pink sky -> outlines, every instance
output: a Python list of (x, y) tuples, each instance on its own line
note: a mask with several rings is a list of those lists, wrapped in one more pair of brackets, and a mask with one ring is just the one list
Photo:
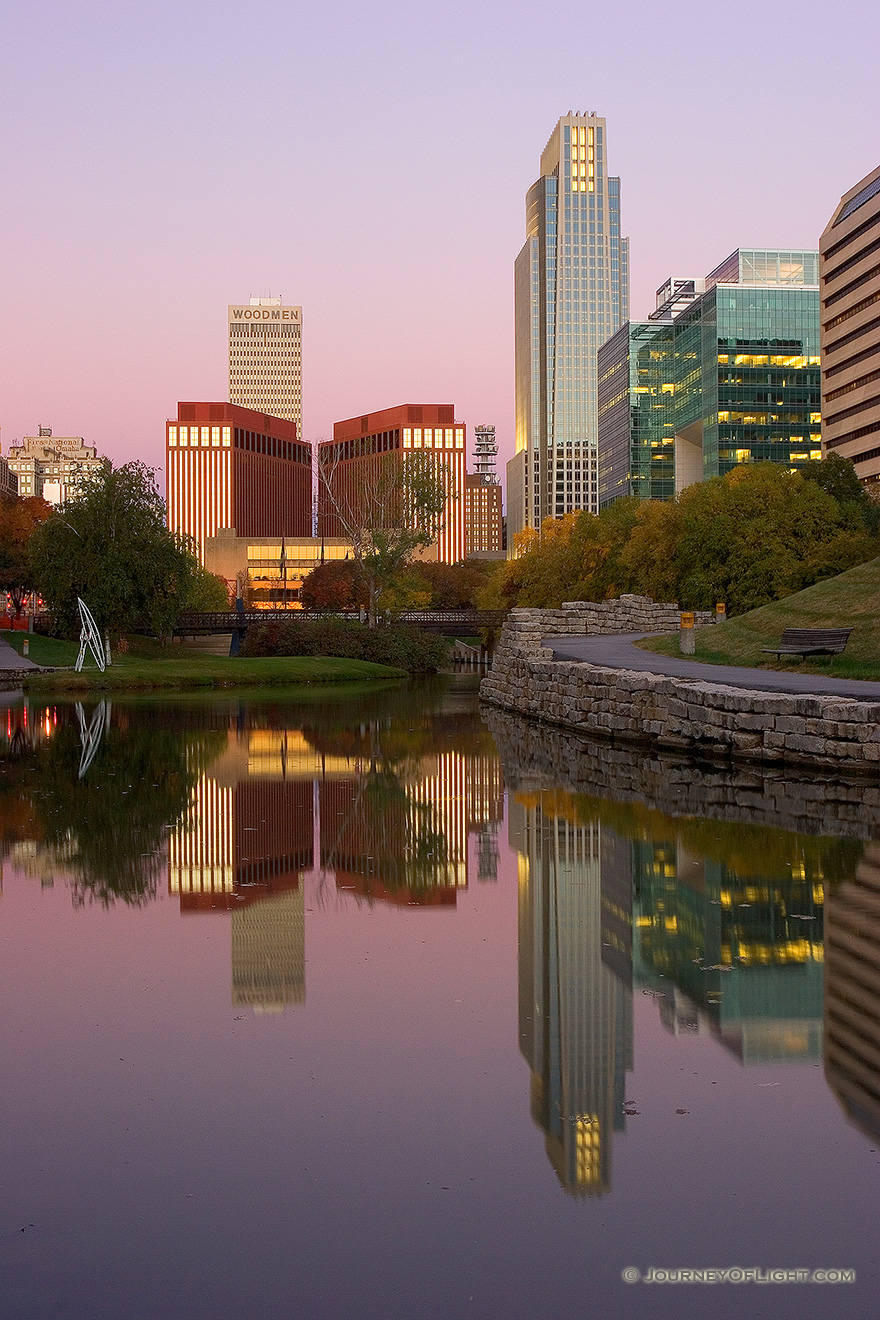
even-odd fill
[(513, 450), (513, 260), (524, 238), (524, 193), (537, 174), (540, 153), (560, 113), (594, 109), (608, 120), (610, 169), (622, 177), (623, 229), (632, 242), (631, 314), (644, 315), (666, 274), (703, 274), (738, 245), (813, 247), (841, 193), (878, 164), (876, 53), (880, 11), (874, 3), (746, 3), (723, 9), (700, 2), (619, 6), (567, 0), (553, 6), (483, 0), (420, 4), (254, 0), (247, 6), (222, 0), (6, 0), (0, 19), (2, 226), (0, 281), (0, 437), (4, 446), (43, 423), (59, 434), (82, 434), (117, 463), (136, 456), (159, 468), (163, 460), (163, 422), (181, 399), (226, 398), (226, 304), (270, 291), (304, 307), (304, 438), (327, 437), (335, 420), (407, 401), (452, 401), (466, 423), (495, 422), (504, 462)]

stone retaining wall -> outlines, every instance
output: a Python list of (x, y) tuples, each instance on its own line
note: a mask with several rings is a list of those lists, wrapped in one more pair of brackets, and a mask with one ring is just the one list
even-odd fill
[[(616, 634), (635, 632), (650, 632), (667, 633), (679, 630), (680, 610), (677, 604), (655, 603), (650, 597), (624, 595), (613, 600), (602, 602), (564, 602), (559, 609), (531, 609), (519, 608), (511, 610), (504, 625), (500, 642), (523, 652), (540, 650), (540, 638), (550, 636)], [(696, 611), (695, 627), (711, 624), (715, 616), (709, 611)]]
[(858, 774), (848, 775), (839, 769), (798, 771), (791, 767), (700, 762), (699, 769), (687, 753), (646, 749), (619, 743), (614, 745), (523, 719), (490, 707), (482, 712), (500, 754), (505, 784), (514, 792), (561, 788), (567, 791), (616, 802), (637, 802), (672, 818), (697, 816), (734, 823), (767, 826), (804, 834), (854, 838), (880, 837), (880, 786)]
[[(685, 748), (715, 757), (812, 765), (832, 765), (857, 771), (880, 771), (880, 703), (826, 695), (811, 696), (747, 690), (720, 684), (553, 659), (553, 652), (541, 646), (542, 637), (581, 631), (568, 625), (605, 607), (577, 604), (555, 611), (513, 610), (504, 626), (491, 669), (479, 688), (482, 700), (543, 721), (605, 737), (652, 744), (662, 748)], [(654, 606), (643, 598), (625, 597), (610, 603), (594, 631), (647, 631), (643, 624), (605, 627), (611, 620), (657, 617), (674, 610), (677, 625), (677, 606)]]

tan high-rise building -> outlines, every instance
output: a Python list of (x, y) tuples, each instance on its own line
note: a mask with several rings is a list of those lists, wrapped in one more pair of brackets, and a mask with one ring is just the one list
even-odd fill
[(296, 423), (298, 439), (302, 437), (301, 367), (302, 309), (298, 306), (285, 306), (280, 297), (252, 297), (248, 305), (228, 305), (229, 365), (229, 402)]
[(880, 165), (843, 196), (820, 240), (823, 453), (851, 459), (861, 480), (880, 496)]

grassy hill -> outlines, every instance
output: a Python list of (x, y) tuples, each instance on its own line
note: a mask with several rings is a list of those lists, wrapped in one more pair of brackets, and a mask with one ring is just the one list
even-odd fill
[[(734, 618), (721, 625), (712, 625), (696, 630), (696, 659), (712, 664), (732, 664), (779, 670), (822, 673), (846, 678), (880, 680), (880, 562), (880, 557), (858, 566), (836, 577), (824, 580), (800, 592)], [(781, 659), (762, 653), (762, 648), (776, 644), (784, 629), (789, 628), (851, 627), (853, 631), (843, 655), (834, 657), (814, 657), (801, 661), (790, 657)], [(639, 644), (645, 649), (667, 654), (678, 654), (678, 634), (664, 637), (647, 639)]]

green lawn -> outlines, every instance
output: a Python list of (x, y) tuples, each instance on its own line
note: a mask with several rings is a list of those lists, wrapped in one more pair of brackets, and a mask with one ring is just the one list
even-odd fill
[[(402, 670), (357, 660), (332, 657), (231, 658), (215, 656), (177, 645), (169, 647), (143, 639), (133, 640), (131, 651), (121, 656), (114, 656), (112, 666), (102, 674), (91, 662), (78, 674), (73, 669), (78, 652), (78, 644), (30, 635), (30, 657), (37, 665), (70, 666), (53, 673), (32, 673), (24, 680), (29, 690), (74, 692), (87, 690), (226, 687), (342, 683), (406, 677)], [(0, 635), (21, 654), (24, 633), (3, 631)]]
[[(851, 679), (880, 680), (880, 559), (875, 559), (793, 595), (731, 619), (725, 623), (697, 629), (695, 659), (712, 664), (730, 664), (792, 672), (816, 673)], [(761, 650), (778, 642), (784, 629), (789, 628), (853, 628), (845, 651), (840, 657), (778, 658)], [(642, 649), (678, 656), (678, 633), (661, 637), (645, 639), (638, 644)]]

